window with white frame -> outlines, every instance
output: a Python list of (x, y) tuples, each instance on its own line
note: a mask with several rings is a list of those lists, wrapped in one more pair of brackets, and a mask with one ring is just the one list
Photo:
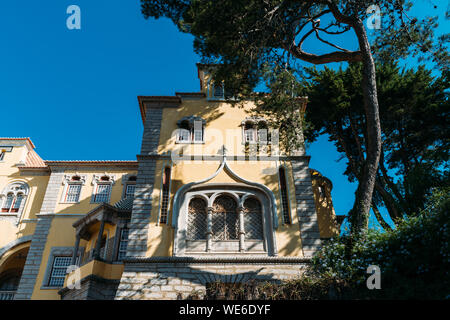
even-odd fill
[(81, 189), (81, 184), (69, 184), (67, 190), (67, 192), (65, 198), (65, 202), (70, 203), (77, 203), (79, 200)]
[(177, 143), (204, 143), (204, 132), (205, 122), (202, 118), (193, 116), (188, 117), (184, 117), (177, 122), (178, 127), (177, 132)]
[(53, 260), (52, 268), (49, 279), (48, 286), (53, 287), (62, 287), (64, 283), (64, 281), (66, 274), (67, 268), (71, 263), (71, 259), (73, 259), (69, 256), (55, 256)]
[(109, 184), (100, 184), (102, 183), (98, 184), (97, 185), (94, 198), (94, 202), (97, 203), (104, 203), (104, 202), (108, 203), (109, 201), (110, 193), (111, 189), (111, 185)]
[(23, 182), (16, 182), (12, 183), (5, 188), (2, 194), (0, 194), (1, 212), (4, 213), (19, 213), (24, 206), (26, 198), (29, 192), (29, 188), (27, 184)]
[(74, 174), (76, 175), (65, 175), (63, 180), (63, 184), (65, 185), (63, 193), (60, 201), (63, 203), (79, 203), (82, 187), (85, 183), (86, 179), (85, 175)]
[(123, 194), (123, 198), (132, 197), (134, 197), (135, 190), (137, 177), (134, 175), (128, 176), (130, 175), (125, 175), (123, 178), (123, 183), (124, 187)]
[(121, 261), (125, 258), (128, 242), (129, 229), (125, 228), (123, 228), (120, 233), (120, 236), (118, 250), (117, 260)]
[(126, 187), (125, 197), (127, 198), (128, 197), (133, 197), (135, 192), (135, 189), (136, 185), (134, 184), (127, 184)]
[(243, 131), (243, 139), (244, 143), (249, 143), (270, 144), (270, 137), (268, 127), (266, 122), (263, 118), (257, 117), (246, 118), (242, 123)]
[(115, 181), (115, 177), (116, 176), (105, 173), (104, 175), (94, 175), (93, 180), (94, 189), (91, 201), (93, 203), (109, 203), (111, 194), (112, 186)]

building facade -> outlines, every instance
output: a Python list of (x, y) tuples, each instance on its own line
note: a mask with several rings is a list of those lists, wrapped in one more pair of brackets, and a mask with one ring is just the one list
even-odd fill
[(332, 205), (330, 181), (308, 166), (309, 158), (302, 148), (286, 155), (279, 146), (277, 132), (267, 125), (267, 119), (254, 114), (252, 102), (239, 103), (226, 99), (226, 91), (209, 77), (208, 66), (198, 64), (201, 91), (193, 93), (176, 92), (174, 96), (138, 96), (144, 128), (141, 148), (136, 161), (43, 161), (29, 138), (0, 138), (0, 299), (174, 299), (185, 298), (194, 292), (203, 292), (212, 281), (243, 282), (250, 279), (274, 281), (298, 277), (322, 241), (337, 234), (339, 228)]

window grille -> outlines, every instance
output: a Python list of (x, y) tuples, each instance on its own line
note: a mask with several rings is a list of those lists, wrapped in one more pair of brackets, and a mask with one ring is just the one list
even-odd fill
[(287, 182), (284, 168), (280, 167), (279, 172), (280, 185), (281, 197), (282, 206), (283, 220), (285, 224), (291, 224), (289, 205), (288, 199)]
[(98, 184), (97, 187), (97, 191), (94, 200), (94, 202), (98, 203), (109, 202), (109, 198), (111, 186), (110, 184)]
[(248, 142), (254, 142), (254, 130), (252, 129), (246, 129), (245, 132), (245, 141)]
[(267, 129), (259, 129), (258, 132), (258, 141), (263, 144), (267, 144), (268, 140), (268, 134)]
[(9, 212), (14, 200), (14, 194), (10, 193), (7, 196), (2, 209), (2, 212)]
[(219, 196), (214, 202), (213, 207), (212, 224), (213, 240), (238, 240), (239, 222), (239, 217), (237, 213), (237, 208), (236, 203), (232, 197), (228, 196)]
[(189, 240), (202, 240), (206, 239), (207, 223), (207, 206), (206, 202), (202, 199), (198, 198), (194, 198), (189, 202), (188, 211), (188, 215), (187, 238)]
[(11, 207), (11, 212), (18, 212), (23, 199), (23, 195), (21, 194), (17, 194), (17, 195), (13, 204), (12, 209)]
[(178, 141), (187, 142), (191, 141), (190, 140), (190, 131), (186, 129), (178, 129)]
[(203, 133), (201, 129), (199, 130), (194, 130), (194, 141), (199, 142), (203, 141)]
[(69, 184), (67, 188), (67, 192), (65, 200), (65, 202), (74, 203), (78, 202), (79, 200), (81, 188), (81, 184)]
[(51, 273), (49, 281), (49, 286), (54, 287), (59, 287), (63, 286), (65, 277), (66, 275), (67, 267), (70, 265), (71, 261), (71, 257), (55, 256), (54, 259)]
[(124, 257), (125, 259), (128, 242), (129, 229), (124, 228), (121, 231), (119, 242), (118, 253), (118, 259), (119, 261), (123, 260)]
[(245, 235), (245, 239), (258, 240), (263, 240), (263, 225), (261, 205), (257, 199), (253, 198), (250, 198), (245, 201), (244, 206), (244, 221)]
[(163, 176), (162, 195), (161, 206), (160, 219), (160, 223), (166, 224), (167, 222), (168, 210), (170, 191), (170, 182), (171, 170), (168, 166), (164, 169)]
[(133, 197), (135, 192), (135, 188), (137, 186), (134, 184), (127, 184), (126, 186), (126, 190), (125, 197)]

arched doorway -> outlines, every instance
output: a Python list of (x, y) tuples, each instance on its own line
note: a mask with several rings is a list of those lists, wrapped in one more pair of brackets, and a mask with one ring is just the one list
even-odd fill
[(16, 247), (5, 253), (0, 261), (0, 300), (13, 300), (16, 292), (17, 291), (26, 260), (29, 248), (29, 243), (25, 243)]

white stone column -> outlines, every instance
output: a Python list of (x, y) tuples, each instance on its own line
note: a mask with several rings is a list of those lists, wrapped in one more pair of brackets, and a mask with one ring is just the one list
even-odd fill
[(207, 210), (207, 221), (206, 244), (206, 251), (209, 252), (211, 251), (212, 245), (212, 215), (213, 209), (212, 207), (208, 207)]
[(244, 252), (245, 250), (245, 235), (244, 216), (244, 209), (241, 205), (238, 209), (239, 219), (239, 250), (240, 252)]

